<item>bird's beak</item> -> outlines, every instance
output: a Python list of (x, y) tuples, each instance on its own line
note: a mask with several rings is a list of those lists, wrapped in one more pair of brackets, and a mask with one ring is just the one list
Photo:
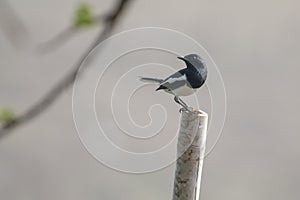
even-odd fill
[(176, 57), (181, 60), (185, 61), (187, 60), (183, 57)]

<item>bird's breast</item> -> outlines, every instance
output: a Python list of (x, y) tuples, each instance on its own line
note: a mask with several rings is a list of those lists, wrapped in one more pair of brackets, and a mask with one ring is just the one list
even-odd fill
[(196, 89), (194, 89), (190, 87), (189, 88), (186, 84), (184, 85), (172, 90), (166, 89), (165, 91), (169, 93), (174, 94), (176, 96), (188, 96), (195, 93), (196, 91)]

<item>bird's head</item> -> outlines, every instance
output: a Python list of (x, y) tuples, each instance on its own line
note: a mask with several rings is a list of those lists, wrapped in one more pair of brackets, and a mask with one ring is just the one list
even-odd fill
[(178, 57), (178, 59), (180, 59), (184, 61), (186, 63), (187, 67), (191, 67), (190, 66), (197, 68), (195, 69), (206, 69), (206, 65), (205, 62), (199, 55), (195, 54), (191, 54), (187, 55), (183, 57)]

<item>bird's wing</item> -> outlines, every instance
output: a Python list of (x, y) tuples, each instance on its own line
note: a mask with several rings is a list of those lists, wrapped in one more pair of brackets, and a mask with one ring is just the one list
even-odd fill
[(182, 86), (186, 85), (187, 83), (186, 76), (182, 69), (179, 71), (173, 74), (167, 78), (161, 83), (159, 88), (157, 88), (157, 90), (164, 89), (168, 89), (173, 90)]

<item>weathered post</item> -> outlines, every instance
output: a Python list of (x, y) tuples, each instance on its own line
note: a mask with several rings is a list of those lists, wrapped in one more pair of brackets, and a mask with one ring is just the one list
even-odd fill
[(202, 111), (199, 110), (191, 112), (183, 111), (181, 117), (181, 122), (179, 134), (178, 138), (177, 151), (178, 159), (177, 159), (175, 175), (173, 193), (173, 200), (199, 200), (200, 196), (200, 189), (202, 170), (204, 157), (205, 153), (206, 137), (207, 131), (208, 115)]

